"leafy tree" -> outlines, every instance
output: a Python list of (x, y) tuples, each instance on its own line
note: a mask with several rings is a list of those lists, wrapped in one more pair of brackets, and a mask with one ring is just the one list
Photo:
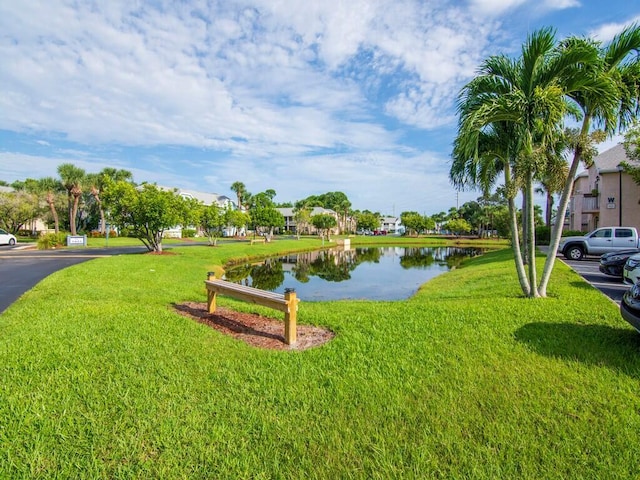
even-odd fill
[(37, 195), (23, 190), (5, 193), (0, 191), (0, 226), (15, 235), (26, 223), (39, 217), (41, 213)]
[(156, 185), (147, 184), (137, 187), (127, 181), (107, 182), (103, 194), (103, 201), (113, 223), (119, 227), (129, 229), (134, 237), (139, 239), (150, 251), (162, 253), (162, 239), (165, 230), (177, 225), (186, 225), (190, 223), (192, 212), (189, 211), (188, 204), (176, 191), (168, 191), (159, 189)]
[(380, 227), (380, 217), (378, 214), (365, 210), (366, 211), (356, 213), (356, 222), (358, 230), (365, 230), (372, 231)]
[(244, 226), (249, 224), (251, 220), (248, 213), (236, 210), (229, 209), (226, 214), (227, 225), (233, 227), (237, 232)]
[(231, 208), (221, 208), (216, 202), (208, 206), (200, 205), (199, 227), (204, 231), (208, 238), (210, 245), (217, 246), (217, 239), (223, 235), (224, 229), (230, 222)]
[(82, 194), (82, 188), (86, 174), (84, 170), (70, 163), (65, 163), (60, 165), (59, 165), (57, 170), (64, 188), (67, 190), (68, 198), (69, 225), (72, 236), (77, 234), (77, 223), (76, 225), (79, 201)]
[(86, 182), (89, 187), (91, 196), (94, 199), (98, 206), (100, 217), (100, 231), (104, 236), (106, 233), (106, 225), (105, 214), (100, 195), (106, 184), (109, 182), (125, 181), (132, 182), (134, 177), (130, 171), (123, 169), (117, 169), (108, 167), (96, 174), (88, 174), (86, 177)]
[(472, 226), (468, 221), (463, 218), (454, 218), (447, 221), (443, 228), (452, 232), (457, 235), (461, 235), (467, 233), (468, 233), (472, 230)]
[[(303, 200), (296, 202), (296, 204), (301, 203), (314, 207), (321, 207), (339, 212), (343, 211), (345, 208), (350, 208), (350, 203), (347, 196), (342, 192), (329, 192), (319, 195), (310, 196)], [(348, 202), (349, 207), (346, 206)]]
[(251, 202), (249, 208), (249, 215), (256, 230), (266, 229), (269, 233), (267, 239), (270, 241), (275, 228), (282, 228), (285, 224), (284, 216), (276, 209), (273, 200), (276, 192), (272, 190), (259, 193), (251, 197)]
[(625, 172), (629, 174), (638, 185), (640, 185), (640, 123), (636, 122), (632, 128), (625, 134), (624, 147), (628, 158), (637, 164), (633, 164), (628, 162), (621, 162)]
[(337, 222), (336, 218), (332, 215), (328, 214), (319, 214), (311, 217), (311, 222), (318, 231), (319, 231), (324, 241), (324, 234), (326, 233), (327, 240), (330, 241), (330, 235), (331, 229), (337, 227)]
[(308, 232), (311, 219), (311, 209), (304, 204), (300, 204), (294, 208), (293, 212), (294, 214), (293, 218), (296, 223), (296, 235), (299, 240), (302, 231)]
[(402, 212), (400, 216), (402, 224), (403, 224), (409, 233), (412, 232), (418, 234), (426, 230), (434, 229), (435, 225), (435, 221), (429, 217), (424, 216), (414, 211), (410, 211), (408, 212)]

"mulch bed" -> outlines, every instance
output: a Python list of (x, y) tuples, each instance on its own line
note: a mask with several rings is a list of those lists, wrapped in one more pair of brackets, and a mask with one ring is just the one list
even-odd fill
[(297, 325), (297, 341), (295, 345), (287, 345), (284, 340), (284, 321), (277, 319), (262, 316), (257, 314), (240, 312), (218, 306), (213, 314), (207, 313), (207, 303), (188, 302), (174, 305), (175, 310), (180, 314), (207, 325), (224, 334), (229, 335), (250, 345), (259, 348), (278, 350), (303, 350), (321, 345), (331, 340), (336, 335), (332, 331), (319, 327), (304, 325)]

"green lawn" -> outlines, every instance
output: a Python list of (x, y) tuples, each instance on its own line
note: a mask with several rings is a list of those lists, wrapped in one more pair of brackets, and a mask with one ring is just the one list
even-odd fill
[[(304, 351), (265, 351), (252, 348), (173, 312), (172, 303), (206, 300), (203, 282), (208, 272), (234, 257), (252, 257), (261, 252), (317, 246), (318, 240), (289, 241), (265, 245), (230, 244), (219, 247), (173, 248), (174, 256), (132, 255), (98, 259), (66, 269), (47, 278), (0, 316), (0, 478), (470, 478), (634, 478), (640, 469), (640, 336), (619, 317), (617, 307), (558, 261), (547, 299), (521, 299), (509, 251), (498, 251), (469, 261), (465, 266), (428, 282), (411, 300), (395, 302), (349, 301), (316, 303), (301, 301), (299, 323), (322, 325), (336, 331), (336, 339), (321, 347)], [(218, 303), (247, 311), (271, 311), (223, 298)]]

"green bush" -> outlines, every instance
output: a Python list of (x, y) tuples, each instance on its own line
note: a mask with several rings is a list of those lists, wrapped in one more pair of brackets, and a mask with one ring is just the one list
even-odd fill
[(196, 235), (197, 231), (194, 229), (183, 229), (182, 232), (182, 238), (194, 238)]
[(562, 235), (563, 237), (572, 236), (582, 236), (586, 233), (578, 230), (566, 230), (568, 231), (563, 231)]
[(52, 233), (48, 233), (41, 236), (38, 240), (37, 244), (39, 249), (50, 249), (66, 245), (66, 236), (69, 234), (66, 232), (59, 232), (58, 234)]
[(541, 245), (548, 245), (550, 242), (551, 228), (547, 226), (538, 226), (535, 230), (535, 238), (536, 244)]

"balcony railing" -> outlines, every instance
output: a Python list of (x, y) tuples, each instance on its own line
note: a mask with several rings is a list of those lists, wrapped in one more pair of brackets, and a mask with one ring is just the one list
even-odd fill
[(599, 196), (586, 196), (583, 198), (582, 211), (585, 212), (595, 212), (599, 211)]

